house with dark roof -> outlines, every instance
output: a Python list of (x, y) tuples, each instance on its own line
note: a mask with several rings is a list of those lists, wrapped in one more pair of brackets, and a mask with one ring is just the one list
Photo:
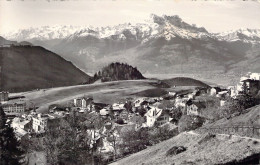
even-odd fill
[(189, 101), (188, 103), (187, 101), (187, 115), (194, 115), (198, 116), (201, 115), (202, 111), (202, 110), (206, 108), (206, 106), (204, 102), (199, 102), (195, 101), (197, 102), (193, 101)]

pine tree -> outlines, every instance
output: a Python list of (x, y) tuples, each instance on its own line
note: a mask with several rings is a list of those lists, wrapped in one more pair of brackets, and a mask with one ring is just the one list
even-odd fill
[(6, 124), (7, 118), (1, 106), (0, 108), (0, 164), (3, 165), (17, 165), (22, 164), (18, 161), (22, 158), (23, 153), (21, 149), (19, 148), (19, 144), (15, 136), (12, 128)]
[(242, 89), (242, 94), (244, 95), (248, 94), (248, 87), (246, 83), (247, 82), (243, 82)]

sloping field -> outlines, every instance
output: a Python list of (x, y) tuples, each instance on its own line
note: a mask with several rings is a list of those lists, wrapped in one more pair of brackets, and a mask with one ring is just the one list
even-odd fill
[(176, 78), (166, 79), (161, 82), (163, 82), (171, 86), (190, 86), (205, 87), (209, 87), (209, 85), (207, 85), (207, 84), (203, 82), (192, 78), (184, 77), (174, 77)]
[[(205, 165), (222, 164), (234, 162), (240, 162), (246, 158), (251, 157), (257, 157), (260, 152), (260, 140), (256, 139), (242, 138), (243, 137), (234, 136), (218, 135), (214, 136), (207, 134), (200, 135), (192, 132), (184, 132), (168, 140), (162, 142), (154, 146), (148, 148), (142, 151), (120, 160), (111, 164), (112, 165), (181, 165)], [(167, 155), (167, 152), (175, 146), (184, 146), (187, 150), (176, 155)]]
[[(111, 104), (112, 103), (117, 102), (129, 96), (134, 98), (136, 93), (150, 89), (157, 88), (155, 84), (158, 80), (130, 80), (128, 81), (119, 81), (103, 83), (99, 83), (87, 85), (83, 85), (64, 87), (53, 88), (47, 89), (43, 89), (29, 92), (17, 93), (10, 94), (10, 97), (19, 96), (25, 96), (25, 100), (28, 106), (32, 107), (34, 105), (39, 108), (38, 111), (43, 112), (47, 109), (49, 105), (54, 104), (66, 104), (74, 98), (84, 96), (93, 97), (95, 102), (99, 102)], [(17, 100), (12, 100), (15, 101)]]

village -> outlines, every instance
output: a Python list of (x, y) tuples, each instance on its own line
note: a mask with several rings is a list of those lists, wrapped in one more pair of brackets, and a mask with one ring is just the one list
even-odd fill
[(57, 104), (49, 106), (48, 113), (42, 114), (37, 112), (35, 108), (28, 109), (25, 101), (21, 98), (14, 100), (9, 100), (9, 92), (0, 92), (0, 98), (1, 104), (4, 111), (8, 117), (8, 123), (13, 129), (18, 140), (22, 141), (30, 138), (36, 135), (40, 135), (44, 136), (45, 132), (54, 127), (58, 127), (58, 125), (52, 124), (56, 121), (66, 118), (73, 114), (77, 114), (79, 116), (95, 116), (95, 120), (102, 120), (102, 126), (98, 128), (90, 127), (88, 130), (91, 137), (91, 146), (102, 138), (103, 141), (102, 146), (99, 147), (99, 151), (105, 154), (108, 153), (114, 153), (115, 149), (105, 135), (113, 131), (113, 134), (118, 140), (125, 130), (136, 130), (144, 128), (159, 128), (168, 125), (174, 130), (178, 130), (176, 115), (177, 110), (186, 115), (205, 118), (207, 120), (203, 112), (209, 105), (209, 98), (214, 98), (216, 104), (216, 99), (218, 106), (221, 107), (225, 105), (227, 98), (236, 98), (244, 91), (251, 95), (257, 95), (260, 88), (260, 73), (249, 73), (245, 76), (241, 77), (236, 86), (230, 86), (226, 88), (216, 87), (202, 88), (204, 87), (198, 87), (192, 91), (185, 91), (179, 92), (169, 91), (166, 95), (159, 97), (148, 97), (128, 98), (123, 102), (116, 102), (112, 104), (96, 103), (94, 99), (84, 96), (72, 99), (69, 106), (65, 106)]

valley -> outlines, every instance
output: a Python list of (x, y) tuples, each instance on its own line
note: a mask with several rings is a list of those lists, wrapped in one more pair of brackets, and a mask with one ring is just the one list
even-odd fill
[[(251, 13), (233, 16), (228, 22), (221, 14), (213, 10), (205, 14), (197, 13), (190, 13), (186, 16), (152, 14), (148, 16), (147, 11), (132, 13), (131, 17), (146, 13), (146, 20), (134, 19), (133, 23), (125, 17), (132, 11), (119, 8), (114, 11), (100, 9), (95, 13), (93, 9), (102, 5), (92, 5), (99, 2), (93, 1), (89, 7), (65, 4), (74, 2), (64, 2), (63, 7), (56, 11), (56, 5), (46, 8), (42, 5), (32, 8), (23, 7), (26, 11), (38, 13), (40, 17), (32, 20), (34, 28), (28, 25), (20, 26), (6, 33), (0, 32), (0, 147), (1, 165), (107, 165), (228, 165), (259, 164), (260, 142), (260, 30), (245, 22), (252, 22), (253, 18), (241, 21), (240, 17)], [(12, 19), (14, 24), (30, 17), (22, 14)], [(200, 27), (193, 23), (197, 14), (204, 25), (211, 26)], [(141, 0), (135, 8), (143, 7), (148, 10), (150, 1), (143, 5)], [(216, 28), (233, 30), (215, 32), (211, 30), (213, 22)], [(228, 6), (226, 14), (237, 10), (238, 6)], [(101, 13), (102, 21), (90, 27), (92, 21), (97, 21)], [(244, 28), (234, 29), (233, 24), (240, 24)], [(220, 15), (218, 20), (210, 17), (216, 13)], [(64, 20), (66, 25), (52, 24)], [(119, 17), (123, 20), (128, 23), (117, 23)], [(46, 23), (39, 18), (47, 16)], [(78, 6), (74, 11), (68, 9)], [(168, 13), (176, 13), (175, 9)], [(198, 11), (203, 11), (201, 5)], [(29, 4), (33, 6), (39, 2)], [(194, 10), (190, 7), (189, 12)], [(217, 6), (218, 2), (213, 3)]]

